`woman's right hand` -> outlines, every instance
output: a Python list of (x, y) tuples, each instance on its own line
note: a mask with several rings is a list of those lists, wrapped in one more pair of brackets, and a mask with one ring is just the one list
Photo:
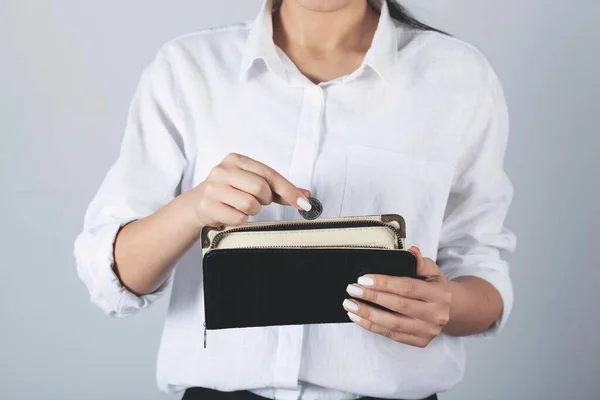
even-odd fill
[(310, 191), (298, 188), (273, 169), (264, 164), (243, 155), (233, 153), (226, 156), (223, 161), (212, 169), (206, 180), (185, 194), (188, 198), (198, 222), (203, 226), (240, 225), (246, 223), (249, 217), (258, 214), (262, 206), (274, 202), (279, 204), (292, 206), (298, 209), (310, 210), (310, 204), (307, 199), (310, 195)]

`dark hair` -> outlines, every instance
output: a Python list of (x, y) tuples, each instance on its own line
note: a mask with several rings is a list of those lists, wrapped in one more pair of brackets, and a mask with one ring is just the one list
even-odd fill
[(395, 0), (385, 0), (387, 3), (390, 15), (394, 19), (400, 23), (414, 29), (419, 30), (433, 31), (438, 32), (444, 34), (448, 34), (444, 32), (434, 28), (420, 21), (415, 18), (409, 13), (405, 7), (400, 4)]

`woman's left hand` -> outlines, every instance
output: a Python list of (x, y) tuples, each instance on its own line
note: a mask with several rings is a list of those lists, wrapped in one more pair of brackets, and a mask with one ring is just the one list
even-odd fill
[(344, 303), (344, 307), (353, 321), (364, 328), (398, 342), (419, 347), (426, 347), (434, 338), (438, 336), (449, 321), (452, 296), (448, 282), (439, 268), (434, 261), (428, 258), (423, 258), (418, 248), (412, 246), (409, 250), (417, 257), (417, 275), (426, 277), (426, 280), (382, 275), (366, 275), (358, 279), (358, 284), (349, 285), (347, 291), (354, 298), (360, 300), (366, 300), (384, 307), (392, 311), (387, 311), (376, 308), (360, 301), (346, 299)]

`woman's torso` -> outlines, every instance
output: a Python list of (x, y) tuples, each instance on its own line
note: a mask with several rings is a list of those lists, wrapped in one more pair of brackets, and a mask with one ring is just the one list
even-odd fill
[[(407, 220), (407, 243), (419, 245), (425, 256), (435, 259), (447, 200), (453, 182), (455, 165), (462, 137), (474, 115), (488, 69), (484, 57), (463, 42), (435, 33), (414, 33), (394, 25), (390, 18), (387, 28), (360, 69), (348, 76), (317, 85), (305, 79), (279, 49), (263, 38), (258, 19), (256, 24), (231, 27), (181, 37), (160, 50), (172, 69), (172, 84), (184, 121), (185, 148), (188, 164), (181, 189), (185, 191), (200, 183), (228, 152), (242, 153), (274, 168), (298, 186), (308, 188), (324, 205), (323, 217), (399, 213)], [(450, 388), (463, 377), (464, 357), (461, 340), (442, 335), (425, 348), (409, 347), (373, 334), (352, 324), (277, 327), (208, 332), (206, 350), (203, 346), (203, 300), (200, 250), (197, 245), (180, 262), (175, 273), (170, 305), (159, 354), (158, 378), (161, 388), (174, 391), (188, 386), (203, 386), (229, 390), (276, 387), (279, 393), (296, 399), (301, 389), (334, 399), (353, 397), (349, 393), (395, 398), (421, 397)], [(272, 205), (264, 208), (255, 219), (262, 220), (301, 218), (293, 208)], [(273, 397), (275, 389), (264, 389), (256, 392)]]

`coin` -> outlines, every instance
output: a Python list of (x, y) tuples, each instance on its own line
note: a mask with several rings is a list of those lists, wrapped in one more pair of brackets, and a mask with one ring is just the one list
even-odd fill
[(313, 197), (308, 198), (310, 205), (311, 203), (311, 207), (310, 211), (299, 210), (299, 213), (304, 219), (309, 220), (313, 220), (317, 218), (322, 214), (323, 208), (323, 207), (320, 201)]

